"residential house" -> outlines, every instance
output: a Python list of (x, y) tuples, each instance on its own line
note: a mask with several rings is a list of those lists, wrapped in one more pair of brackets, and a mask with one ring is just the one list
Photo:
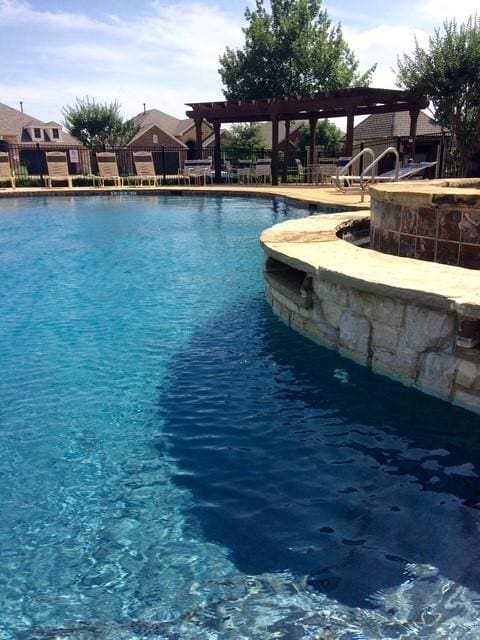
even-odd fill
[[(44, 122), (22, 111), (4, 104), (0, 102), (0, 150), (9, 151), (17, 176), (23, 172), (33, 175), (37, 175), (46, 173), (45, 151), (56, 149), (65, 150), (74, 145), (78, 148), (72, 152), (72, 157), (68, 156), (71, 173), (85, 173), (89, 171), (88, 158), (83, 154), (78, 152), (79, 141), (63, 129), (61, 124), (54, 121)], [(83, 166), (85, 161), (88, 166)]]
[[(133, 119), (140, 128), (139, 132), (130, 140), (127, 146), (133, 149), (148, 149), (152, 151), (156, 169), (159, 173), (163, 172), (163, 160), (165, 160), (165, 172), (174, 174), (187, 158), (195, 158), (196, 136), (195, 123), (191, 118), (180, 119), (170, 115), (158, 109), (150, 109), (136, 115)], [(204, 141), (209, 140), (213, 134), (213, 128), (209, 123), (204, 121), (202, 125), (202, 137)]]
[[(389, 146), (395, 147), (399, 152), (404, 163), (411, 158), (410, 121), (410, 116), (408, 112), (397, 112), (399, 113), (372, 114), (354, 127), (354, 134), (353, 155), (357, 154), (362, 147), (371, 147), (377, 156)], [(417, 122), (415, 154), (412, 159), (417, 162), (424, 161), (437, 162), (437, 166), (432, 169), (428, 177), (438, 177), (441, 166), (441, 161), (444, 151), (445, 135), (449, 136), (449, 132), (444, 132), (439, 124), (423, 112), (420, 112)], [(393, 168), (394, 164), (394, 156), (390, 155), (379, 163), (378, 173), (382, 173)]]

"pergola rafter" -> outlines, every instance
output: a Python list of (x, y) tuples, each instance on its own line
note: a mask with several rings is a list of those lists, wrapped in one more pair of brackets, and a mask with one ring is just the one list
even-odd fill
[(401, 90), (370, 88), (355, 88), (338, 91), (323, 92), (307, 96), (289, 96), (265, 99), (190, 103), (186, 105), (192, 108), (185, 113), (195, 121), (197, 141), (197, 156), (201, 158), (201, 135), (202, 123), (204, 119), (213, 124), (215, 136), (214, 156), (215, 182), (221, 182), (220, 128), (222, 123), (251, 122), (272, 121), (272, 184), (278, 184), (278, 121), (284, 121), (288, 123), (292, 120), (307, 120), (310, 124), (310, 161), (314, 163), (315, 153), (315, 135), (316, 125), (319, 119), (342, 117), (347, 117), (347, 131), (345, 143), (345, 155), (351, 155), (353, 146), (353, 128), (355, 115), (368, 115), (376, 113), (391, 113), (409, 110), (411, 121), (410, 135), (414, 149), (416, 133), (416, 123), (419, 111), (428, 106), (428, 99)]

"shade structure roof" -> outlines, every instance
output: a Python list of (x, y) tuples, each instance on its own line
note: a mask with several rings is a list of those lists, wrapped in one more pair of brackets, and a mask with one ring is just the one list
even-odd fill
[(252, 122), (276, 119), (281, 120), (319, 118), (329, 118), (356, 115), (368, 115), (374, 113), (389, 113), (424, 109), (428, 106), (428, 99), (403, 90), (369, 88), (355, 88), (317, 93), (305, 96), (289, 96), (263, 99), (190, 103), (186, 115), (194, 119), (205, 119), (209, 121), (232, 122)]

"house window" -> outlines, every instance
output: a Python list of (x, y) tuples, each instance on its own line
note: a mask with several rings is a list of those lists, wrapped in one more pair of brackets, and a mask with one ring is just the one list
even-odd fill
[(153, 144), (158, 144), (158, 136), (157, 134), (153, 134), (152, 138), (153, 140)]
[(59, 139), (59, 130), (57, 128), (53, 128), (52, 130), (52, 134), (54, 139)]
[(34, 128), (34, 137), (36, 138), (40, 138), (42, 137), (41, 133), (41, 129), (39, 128)]

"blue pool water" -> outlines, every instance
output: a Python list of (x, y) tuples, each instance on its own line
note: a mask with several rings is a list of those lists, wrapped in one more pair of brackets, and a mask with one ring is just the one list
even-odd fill
[(274, 317), (263, 298), (261, 230), (288, 217), (308, 215), (308, 210), (262, 199), (115, 196), (102, 198), (0, 200), (0, 640), (53, 639), (318, 639), (441, 638), (471, 640), (480, 636), (480, 418), (377, 376), (294, 334)]

